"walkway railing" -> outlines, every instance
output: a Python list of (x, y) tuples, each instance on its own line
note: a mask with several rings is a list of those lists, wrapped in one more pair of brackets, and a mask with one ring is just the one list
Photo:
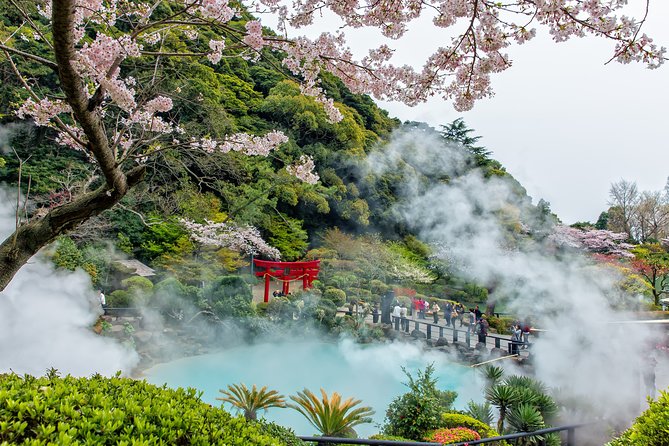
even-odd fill
[[(421, 331), (421, 325), (425, 326), (426, 339), (431, 340), (438, 332), (438, 338), (445, 338), (445, 330), (452, 330), (452, 342), (459, 342), (462, 340), (468, 348), (472, 348), (472, 334), (475, 340), (474, 345), (478, 344), (478, 335), (474, 333), (469, 329), (465, 330), (455, 328), (455, 326), (447, 326), (431, 323), (426, 321), (397, 317), (393, 317), (393, 326), (396, 331), (402, 331), (406, 333), (410, 333), (411, 324), (415, 330)], [(495, 348), (501, 349), (503, 344), (509, 354), (514, 354), (514, 346), (519, 350), (523, 346), (523, 342), (515, 342), (509, 338), (500, 335), (488, 334), (486, 337), (486, 346), (492, 340)]]
[[(511, 444), (516, 444), (515, 440), (540, 436), (551, 433), (562, 432), (566, 432), (562, 445), (567, 446), (576, 446), (576, 430), (581, 427), (586, 426), (586, 424), (575, 424), (548, 428), (530, 432), (524, 432), (493, 437), (477, 440), (450, 444), (449, 446), (468, 446), (492, 443), (502, 441), (506, 441)], [(320, 446), (336, 444), (345, 445), (410, 446), (434, 446), (441, 445), (441, 443), (396, 441), (386, 440), (356, 439), (332, 437), (298, 436), (302, 441), (315, 442)], [(539, 446), (546, 444), (546, 440), (542, 439), (535, 443)]]

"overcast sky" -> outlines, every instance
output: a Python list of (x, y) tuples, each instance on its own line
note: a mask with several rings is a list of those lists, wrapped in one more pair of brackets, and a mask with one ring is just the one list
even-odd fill
[[(471, 112), (457, 113), (450, 103), (437, 100), (411, 108), (395, 103), (382, 103), (383, 107), (402, 120), (425, 121), (437, 127), (460, 117), (482, 137), (481, 142), (525, 187), (536, 203), (540, 197), (550, 202), (552, 208), (566, 224), (587, 220), (595, 222), (600, 212), (607, 209), (608, 193), (611, 183), (623, 178), (637, 183), (641, 190), (661, 190), (669, 177), (669, 144), (667, 138), (669, 119), (669, 63), (656, 70), (649, 70), (640, 64), (622, 65), (614, 62), (604, 65), (613, 53), (613, 43), (590, 37), (554, 44), (545, 33), (522, 46), (515, 46), (509, 50), (514, 65), (506, 71), (492, 76), (492, 86), (496, 93), (493, 98), (479, 101)], [(652, 0), (646, 32), (663, 46), (669, 47), (669, 1)], [(413, 52), (420, 52), (420, 48), (413, 46)], [(644, 3), (637, 0), (630, 3)]]
[[(460, 117), (483, 138), (479, 141), (525, 186), (535, 203), (541, 198), (549, 201), (554, 212), (567, 224), (587, 220), (595, 222), (600, 212), (608, 208), (608, 193), (611, 183), (623, 179), (636, 181), (640, 190), (661, 190), (669, 177), (669, 144), (666, 137), (669, 112), (669, 63), (656, 70), (649, 70), (640, 64), (621, 65), (615, 62), (604, 65), (613, 53), (614, 43), (593, 37), (575, 38), (557, 45), (538, 27), (539, 35), (528, 43), (508, 49), (514, 66), (504, 72), (491, 77), (496, 96), (477, 102), (471, 112), (457, 113), (450, 103), (438, 99), (412, 108), (402, 104), (382, 102), (381, 106), (402, 120), (424, 121), (438, 128)], [(425, 59), (444, 39), (428, 21), (414, 24), (404, 40), (387, 42), (396, 52), (392, 62), (399, 65), (405, 62), (419, 68)], [(669, 48), (669, 0), (651, 0), (650, 14), (644, 30), (660, 44)], [(373, 31), (357, 31), (349, 36), (349, 43), (356, 54), (364, 56), (371, 42), (379, 42)], [(639, 18), (646, 1), (632, 0), (630, 14)], [(326, 19), (306, 33), (313, 35), (327, 28), (333, 30), (331, 19)]]

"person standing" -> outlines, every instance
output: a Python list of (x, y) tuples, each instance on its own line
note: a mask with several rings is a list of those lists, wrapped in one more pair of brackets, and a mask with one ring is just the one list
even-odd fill
[(529, 337), (531, 329), (530, 321), (526, 320), (522, 327), (523, 349), (525, 349), (529, 348)]
[(481, 343), (485, 344), (486, 343), (486, 339), (489, 327), (489, 325), (485, 317), (480, 318), (476, 323), (477, 330), (476, 331), (478, 335), (478, 342)]
[(511, 354), (515, 355), (519, 355), (519, 347), (522, 342), (522, 331), (519, 324), (515, 324), (512, 328), (511, 349)]
[(393, 318), (395, 319), (399, 319), (401, 316), (401, 308), (399, 304), (400, 303), (396, 303), (393, 309), (392, 314)]
[(481, 309), (480, 311), (478, 304), (477, 306), (476, 304), (474, 311), (475, 316), (477, 321), (481, 319), (482, 315)]
[[(463, 316), (465, 311), (464, 306), (462, 303), (458, 303), (457, 307), (456, 308), (457, 318), (459, 321), (459, 327), (462, 327), (463, 325)], [(454, 326), (456, 325), (454, 324), (453, 324)]]
[(406, 331), (408, 331), (409, 321), (407, 317), (408, 315), (408, 310), (406, 306), (403, 303), (400, 309), (401, 326), (401, 330)]
[(451, 324), (452, 315), (453, 307), (451, 303), (447, 301), (447, 303), (444, 310), (444, 314), (446, 322), (446, 326), (450, 326)]
[(476, 329), (476, 317), (474, 312), (471, 308), (468, 315), (469, 319), (469, 324), (468, 331), (470, 331), (474, 333)]
[(103, 316), (106, 312), (106, 299), (102, 289), (99, 289), (98, 292), (98, 300)]
[(434, 302), (431, 308), (433, 319), (434, 324), (438, 324), (439, 320), (439, 314), (440, 308), (437, 303), (438, 302)]

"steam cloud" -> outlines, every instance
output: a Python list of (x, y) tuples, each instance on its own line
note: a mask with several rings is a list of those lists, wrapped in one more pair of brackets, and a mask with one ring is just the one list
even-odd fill
[[(82, 271), (56, 271), (48, 261), (39, 254), (20, 270), (6, 289), (0, 293), (0, 371), (43, 375), (48, 368), (57, 368), (61, 373), (82, 376), (98, 373), (111, 375), (119, 371), (128, 372), (139, 362), (135, 352), (127, 349), (112, 339), (97, 335), (91, 329), (101, 312), (88, 275)], [(11, 205), (12, 201), (6, 191), (0, 190), (0, 235), (3, 240), (14, 230), (14, 210)]]
[[(579, 254), (557, 254), (540, 242), (530, 242), (524, 236), (512, 241), (503, 224), (518, 224), (515, 212), (530, 204), (512, 191), (519, 186), (499, 177), (484, 178), (478, 168), (458, 177), (466, 160), (461, 147), (447, 144), (433, 133), (413, 130), (398, 133), (387, 148), (370, 157), (369, 170), (376, 173), (402, 170), (408, 179), (403, 186), (404, 201), (395, 210), (397, 215), (418, 231), (426, 242), (441, 248), (441, 256), (468, 278), (493, 288), (492, 299), (503, 296), (511, 299), (506, 306), (520, 317), (533, 316), (547, 331), (534, 339), (536, 376), (559, 391), (558, 399), (569, 401), (581, 401), (579, 410), (572, 413), (573, 421), (604, 419), (618, 425), (628, 424), (639, 413), (646, 394), (639, 375), (647, 364), (649, 342), (660, 337), (645, 324), (611, 324), (626, 317), (613, 309), (607, 296), (614, 293), (614, 284), (618, 278), (614, 272), (589, 265)], [(429, 175), (439, 171), (452, 177), (446, 181), (429, 184), (407, 169), (404, 158), (419, 172)], [(519, 224), (520, 233), (526, 229)]]

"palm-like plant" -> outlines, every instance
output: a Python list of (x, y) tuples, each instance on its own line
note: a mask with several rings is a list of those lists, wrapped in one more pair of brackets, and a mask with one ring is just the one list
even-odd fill
[(493, 421), (493, 414), (491, 405), (487, 402), (480, 404), (470, 401), (467, 406), (466, 414), (488, 425), (491, 425)]
[(500, 384), (488, 388), (486, 391), (486, 399), (494, 406), (498, 408), (499, 412), (499, 416), (497, 430), (501, 435), (503, 433), (505, 417), (509, 409), (520, 401), (520, 396), (516, 387)]
[(344, 436), (348, 437), (356, 435), (353, 427), (359, 424), (371, 422), (371, 416), (375, 412), (369, 407), (365, 406), (354, 408), (363, 401), (350, 398), (343, 401), (341, 395), (334, 391), (330, 399), (325, 390), (321, 388), (322, 399), (318, 398), (314, 393), (306, 389), (290, 397), (296, 404), (289, 403), (288, 406), (298, 411), (324, 436)]
[(482, 375), (486, 383), (486, 387), (490, 387), (495, 385), (499, 383), (502, 378), (504, 374), (504, 369), (500, 367), (492, 365), (487, 365), (481, 369)]
[[(530, 432), (538, 430), (545, 427), (544, 419), (539, 411), (533, 404), (521, 403), (508, 412), (508, 422), (511, 428), (517, 432)], [(528, 446), (537, 444), (544, 439), (540, 436), (535, 437), (529, 437), (518, 439), (517, 445), (522, 446)]]
[(274, 390), (268, 391), (267, 386), (263, 386), (261, 389), (257, 389), (255, 384), (249, 390), (244, 383), (229, 385), (227, 390), (220, 389), (219, 392), (225, 396), (216, 398), (216, 399), (230, 404), (234, 407), (243, 412), (244, 416), (247, 420), (257, 420), (257, 410), (266, 410), (272, 407), (286, 407), (285, 397)]

